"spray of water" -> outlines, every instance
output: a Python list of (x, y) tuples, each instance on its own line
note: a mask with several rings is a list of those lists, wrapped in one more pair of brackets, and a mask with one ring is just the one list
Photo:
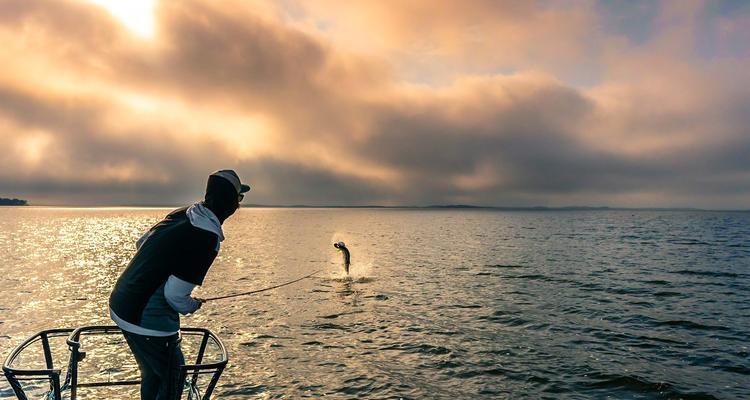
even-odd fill
[(361, 249), (357, 245), (356, 239), (346, 238), (343, 234), (336, 232), (331, 239), (331, 243), (345, 242), (347, 247), (350, 252), (350, 262), (349, 273), (347, 274), (343, 266), (343, 257), (341, 252), (331, 247), (329, 263), (336, 266), (330, 269), (329, 279), (337, 281), (348, 281), (361, 283), (372, 281), (371, 272), (374, 260)]

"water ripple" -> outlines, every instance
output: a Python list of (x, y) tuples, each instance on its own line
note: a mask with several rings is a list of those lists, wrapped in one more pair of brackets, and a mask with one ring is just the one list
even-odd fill
[[(232, 399), (260, 398), (505, 399), (621, 399), (750, 399), (750, 250), (750, 213), (625, 211), (535, 212), (306, 209), (243, 209), (225, 223), (226, 240), (199, 293), (207, 297), (271, 286), (322, 269), (322, 276), (265, 293), (204, 306), (199, 312), (182, 320), (184, 325), (209, 327), (223, 337), (231, 361), (217, 387), (214, 397)], [(110, 289), (133, 253), (135, 239), (169, 210), (149, 209), (74, 209), (26, 208), (0, 211), (0, 350), (4, 353), (32, 332), (56, 326), (109, 323), (106, 303)], [(340, 255), (332, 249), (331, 242), (344, 240), (352, 251), (352, 277), (343, 275)], [(102, 363), (100, 373), (133, 373), (133, 365), (118, 365), (108, 361)], [(129, 399), (137, 394), (123, 390), (98, 398)], [(0, 381), (0, 397), (11, 397), (10, 387)], [(63, 355), (67, 351), (63, 340), (58, 346)]]

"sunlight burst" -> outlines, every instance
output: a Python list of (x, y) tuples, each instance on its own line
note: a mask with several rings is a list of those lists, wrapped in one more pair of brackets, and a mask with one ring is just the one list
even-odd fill
[(142, 37), (149, 38), (153, 36), (155, 29), (154, 12), (156, 0), (131, 0), (127, 1), (115, 0), (83, 0), (85, 1), (99, 5), (103, 7), (134, 33)]

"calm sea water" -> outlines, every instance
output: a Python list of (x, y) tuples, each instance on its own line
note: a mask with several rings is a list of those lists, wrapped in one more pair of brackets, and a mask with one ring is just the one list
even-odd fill
[[(507, 212), (473, 210), (243, 209), (225, 224), (226, 241), (199, 294), (206, 297), (266, 287), (323, 269), (316, 277), (258, 295), (207, 304), (197, 315), (183, 319), (183, 325), (209, 327), (226, 343), (231, 361), (217, 387), (215, 398), (296, 398), (303, 397), (358, 398), (741, 399), (750, 398), (750, 213), (625, 211)], [(3, 354), (38, 329), (109, 323), (106, 303), (113, 283), (134, 252), (134, 243), (141, 233), (166, 214), (168, 209), (108, 209), (0, 208), (0, 349)], [(91, 374), (132, 374), (132, 365), (121, 350)], [(340, 257), (331, 244), (343, 239), (352, 251), (352, 279), (344, 278)], [(86, 398), (135, 398), (132, 386), (102, 395), (91, 392)], [(12, 397), (8, 383), (0, 382), (0, 397)], [(126, 365), (108, 365), (121, 358)]]

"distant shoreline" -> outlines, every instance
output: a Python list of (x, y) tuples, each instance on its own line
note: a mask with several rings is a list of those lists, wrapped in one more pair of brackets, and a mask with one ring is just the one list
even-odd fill
[(0, 198), (0, 206), (28, 206), (28, 202), (27, 200), (12, 198)]
[[(596, 206), (572, 206), (558, 207), (536, 206), (496, 206), (454, 205), (402, 206), (362, 205), (361, 206), (353, 205), (340, 206), (332, 205), (283, 205), (250, 204), (241, 206), (246, 209), (259, 208), (296, 209), (381, 209), (404, 210), (438, 210), (517, 211), (522, 212), (526, 211), (543, 212), (586, 211), (628, 211), (632, 212), (649, 211), (701, 212), (750, 212), (750, 209), (706, 209), (686, 207), (682, 208), (658, 207), (618, 207)], [(54, 208), (87, 209), (91, 208), (104, 209), (135, 208), (150, 208), (159, 209), (180, 207), (184, 204), (166, 205), (102, 205), (88, 206), (66, 205), (38, 205), (30, 206), (26, 203), (23, 204), (1, 204), (7, 206), (13, 205), (34, 208)]]
[(426, 210), (480, 210), (503, 211), (685, 211), (708, 212), (750, 212), (750, 209), (745, 210), (739, 209), (706, 209), (686, 207), (681, 208), (659, 207), (618, 207), (596, 206), (570, 206), (558, 207), (536, 206), (485, 206), (463, 205), (439, 205), (417, 206), (381, 206), (375, 205), (353, 206), (323, 206), (301, 205), (270, 205), (251, 204), (247, 205), (243, 205), (242, 208), (304, 208), (357, 209), (403, 209)]

